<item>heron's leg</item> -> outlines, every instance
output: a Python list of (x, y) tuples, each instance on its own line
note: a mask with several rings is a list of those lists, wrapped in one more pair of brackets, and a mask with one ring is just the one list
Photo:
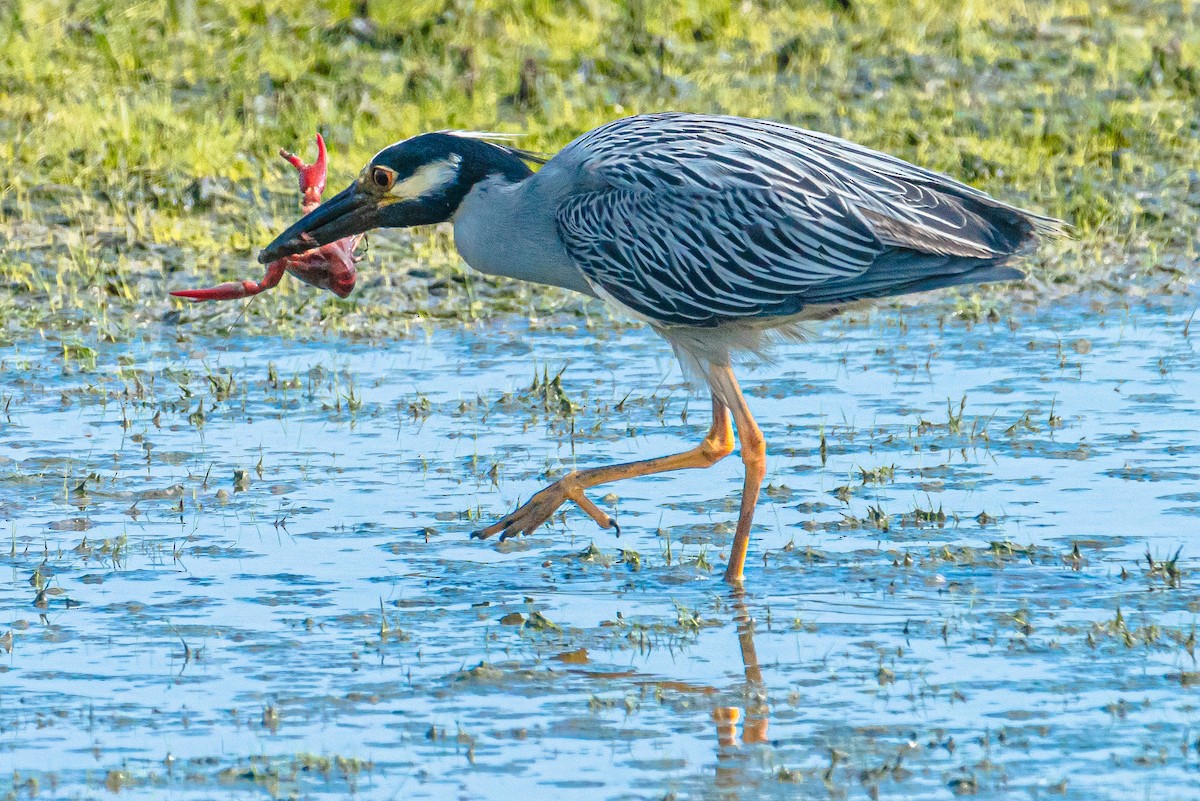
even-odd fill
[(499, 533), (502, 541), (512, 536), (530, 533), (547, 521), (564, 502), (570, 499), (602, 527), (619, 529), (613, 519), (601, 510), (584, 495), (584, 489), (618, 480), (688, 468), (708, 468), (733, 451), (734, 434), (729, 413), (724, 404), (713, 395), (713, 422), (705, 438), (698, 446), (682, 453), (651, 459), (574, 471), (534, 495), (527, 503), (494, 524), (474, 532), (473, 537), (483, 539)]
[(736, 584), (741, 582), (755, 510), (761, 485), (765, 475), (765, 441), (760, 428), (753, 419), (730, 365), (712, 367), (709, 375), (710, 385), (714, 393), (730, 410), (737, 430), (745, 472), (744, 484), (738, 521), (727, 568), (724, 578), (727, 583)]

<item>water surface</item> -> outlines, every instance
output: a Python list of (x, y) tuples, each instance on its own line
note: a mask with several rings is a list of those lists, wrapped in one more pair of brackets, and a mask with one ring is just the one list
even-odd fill
[(1080, 303), (966, 325), (941, 308), (880, 312), (824, 325), (816, 341), (780, 348), (776, 363), (741, 374), (769, 445), (769, 468), (742, 595), (719, 580), (733, 528), (742, 467), (735, 456), (710, 470), (634, 480), (591, 491), (623, 524), (619, 540), (574, 509), (532, 537), (498, 546), (467, 537), (565, 470), (690, 448), (708, 428), (708, 400), (688, 394), (664, 344), (645, 329), (515, 324), (369, 344), (194, 337), (189, 329), (151, 328), (139, 343), (113, 345), (28, 341), (0, 351), (0, 505), (6, 524), (0, 592), (0, 770), (18, 797), (119, 797), (604, 798), (1194, 798), (1200, 791), (1200, 670), (1195, 661), (1197, 534), (1200, 530), (1200, 325), (1184, 331), (1193, 307), (1151, 299), (1126, 306)]

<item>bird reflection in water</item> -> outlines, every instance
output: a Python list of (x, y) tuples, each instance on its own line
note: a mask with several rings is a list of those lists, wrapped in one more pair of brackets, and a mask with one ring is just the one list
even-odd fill
[[(738, 706), (718, 706), (713, 711), (718, 743), (715, 783), (717, 787), (744, 787), (743, 764), (746, 760), (740, 745), (760, 745), (768, 742), (769, 713), (768, 696), (755, 646), (754, 635), (755, 622), (747, 608), (743, 591), (737, 590), (730, 594), (745, 678), (743, 708)], [(741, 721), (741, 737), (739, 743), (738, 728)]]

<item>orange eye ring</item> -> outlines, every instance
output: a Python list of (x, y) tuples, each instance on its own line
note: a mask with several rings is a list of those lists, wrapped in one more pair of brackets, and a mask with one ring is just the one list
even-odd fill
[(375, 167), (371, 169), (369, 176), (372, 183), (378, 188), (385, 191), (390, 190), (394, 183), (396, 177), (395, 173), (388, 169), (383, 167)]

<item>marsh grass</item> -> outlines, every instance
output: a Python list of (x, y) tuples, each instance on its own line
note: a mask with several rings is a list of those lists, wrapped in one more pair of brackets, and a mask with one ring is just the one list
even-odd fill
[(1196, 105), (1200, 90), (1200, 33), (1190, 0), (918, 2), (856, 0), (852, 3), (702, 0), (685, 5), (637, 0), (470, 0), (299, 3), (156, 0), (132, 3), (15, 0), (0, 12), (0, 279), (1, 338), (74, 328), (121, 340), (155, 319), (199, 321), (209, 330), (270, 325), (273, 332), (298, 335), (402, 333), (421, 317), (466, 322), (514, 311), (534, 318), (579, 309), (581, 301), (565, 294), (486, 279), (465, 271), (445, 230), (373, 236), (359, 293), (344, 302), (289, 282), (251, 303), (190, 308), (165, 296), (168, 288), (259, 275), (253, 253), (297, 214), (292, 176), (275, 154), (280, 145), (306, 153), (318, 128), (331, 143), (331, 188), (345, 184), (380, 146), (428, 129), (461, 128), (521, 132), (523, 147), (552, 154), (582, 131), (624, 114), (672, 109), (764, 116), (840, 135), (957, 176), (1003, 198), (1072, 222), (1075, 240), (1047, 245), (1032, 265), (1034, 295), (1092, 285), (1122, 286), (1131, 278), (1178, 286), (1190, 280), (1200, 199)]

